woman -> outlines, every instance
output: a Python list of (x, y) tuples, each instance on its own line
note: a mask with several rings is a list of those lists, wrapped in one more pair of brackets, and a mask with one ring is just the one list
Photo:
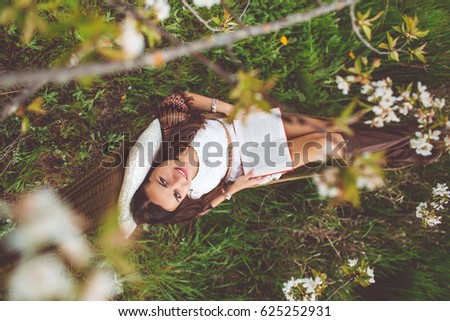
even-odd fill
[[(78, 181), (60, 192), (80, 213), (79, 217), (85, 230), (98, 226), (104, 219), (102, 214), (113, 208), (118, 199), (119, 225), (127, 238), (139, 224), (147, 223), (151, 224), (189, 222), (206, 213), (241, 190), (254, 187), (278, 180), (283, 174), (255, 177), (252, 172), (244, 176), (238, 146), (230, 148), (237, 139), (232, 125), (225, 122), (223, 117), (230, 114), (234, 107), (228, 103), (196, 94), (176, 93), (165, 98), (158, 112), (157, 118), (141, 135), (130, 152), (125, 147), (126, 165), (113, 168), (99, 167)], [(374, 152), (382, 150), (386, 151), (386, 167), (391, 168), (413, 164), (428, 164), (440, 156), (439, 150), (429, 157), (418, 156), (409, 146), (409, 134), (414, 131), (413, 126), (405, 127), (395, 126), (376, 129), (358, 122), (350, 127), (355, 133), (351, 137), (333, 126), (331, 120), (308, 117), (303, 115), (283, 113), (283, 124), (294, 169), (324, 158), (326, 150), (334, 150), (334, 158), (346, 158), (365, 150)], [(218, 156), (221, 161), (219, 166), (209, 166), (204, 156), (203, 146), (210, 142), (215, 142), (227, 152)], [(221, 113), (222, 118), (208, 120), (201, 112)], [(309, 144), (315, 148), (305, 148)]]

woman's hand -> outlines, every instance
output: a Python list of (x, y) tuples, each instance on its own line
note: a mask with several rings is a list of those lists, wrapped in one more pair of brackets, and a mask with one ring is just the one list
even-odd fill
[(247, 175), (243, 175), (237, 178), (235, 182), (229, 187), (228, 191), (231, 195), (241, 190), (256, 186), (260, 184), (268, 175), (264, 176), (262, 176), (254, 177), (254, 170), (252, 169)]

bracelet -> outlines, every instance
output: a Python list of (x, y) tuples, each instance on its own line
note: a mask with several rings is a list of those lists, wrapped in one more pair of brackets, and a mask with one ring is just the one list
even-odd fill
[(225, 194), (225, 198), (226, 200), (230, 200), (232, 196), (232, 194), (228, 191), (227, 191), (222, 188), (222, 193)]
[(212, 98), (211, 108), (211, 112), (214, 113), (217, 111), (218, 103), (218, 99), (214, 98)]

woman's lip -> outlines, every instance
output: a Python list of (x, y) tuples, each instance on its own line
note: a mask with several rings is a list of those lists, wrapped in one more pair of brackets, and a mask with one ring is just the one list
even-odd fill
[(182, 175), (186, 178), (184, 179), (188, 180), (188, 174), (186, 169), (177, 167), (176, 170), (177, 170), (182, 173)]

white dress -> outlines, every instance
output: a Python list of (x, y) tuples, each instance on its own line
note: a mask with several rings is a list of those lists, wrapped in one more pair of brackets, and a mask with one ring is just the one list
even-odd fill
[[(205, 124), (205, 128), (201, 128), (195, 135), (191, 145), (197, 153), (199, 161), (199, 169), (197, 174), (191, 184), (191, 189), (187, 196), (192, 199), (198, 199), (203, 195), (208, 193), (215, 188), (226, 175), (229, 160), (228, 153), (228, 139), (224, 127), (219, 122), (224, 123), (230, 134), (233, 145), (233, 162), (231, 171), (227, 181), (235, 181), (239, 176), (243, 175), (243, 171), (241, 161), (239, 144), (232, 124), (226, 123), (225, 119), (208, 119)], [(280, 178), (283, 173), (277, 173), (268, 176), (258, 184), (263, 184)]]

